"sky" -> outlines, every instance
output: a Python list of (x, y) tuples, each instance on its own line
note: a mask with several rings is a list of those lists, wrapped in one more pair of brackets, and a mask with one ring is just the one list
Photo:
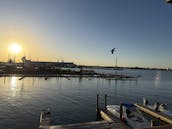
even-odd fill
[[(29, 59), (43, 61), (58, 61), (73, 62), (76, 64), (103, 66), (114, 66), (116, 56), (118, 62), (118, 66), (126, 67), (141, 67), (172, 68), (172, 35), (172, 4), (168, 4), (163, 0), (0, 0), (0, 61), (7, 61), (10, 54), (11, 58), (15, 54), (9, 53), (8, 46), (14, 42), (18, 42), (22, 46), (22, 51), (16, 55), (17, 61), (20, 61), (21, 57), (25, 56)], [(116, 52), (113, 54), (110, 52), (112, 48), (116, 48)]]

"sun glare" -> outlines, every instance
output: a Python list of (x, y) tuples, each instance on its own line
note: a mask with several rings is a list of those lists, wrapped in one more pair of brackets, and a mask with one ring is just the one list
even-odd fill
[(21, 47), (18, 43), (14, 43), (9, 46), (9, 51), (12, 53), (16, 54), (20, 52), (21, 51)]

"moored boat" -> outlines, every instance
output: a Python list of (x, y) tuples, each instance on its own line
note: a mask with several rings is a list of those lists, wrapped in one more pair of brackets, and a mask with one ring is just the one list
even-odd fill
[(151, 126), (150, 122), (146, 119), (143, 115), (134, 104), (128, 103), (124, 103), (119, 106), (120, 105), (109, 105), (107, 106), (107, 110), (117, 117), (118, 118), (124, 121), (124, 123), (125, 121), (127, 125), (134, 129), (137, 128), (147, 128)]
[(172, 117), (172, 110), (167, 109), (167, 104), (161, 104), (157, 102), (153, 105), (151, 105), (149, 104), (147, 99), (144, 97), (143, 98), (143, 105), (149, 108), (150, 109), (151, 109), (155, 111), (160, 112), (164, 114)]

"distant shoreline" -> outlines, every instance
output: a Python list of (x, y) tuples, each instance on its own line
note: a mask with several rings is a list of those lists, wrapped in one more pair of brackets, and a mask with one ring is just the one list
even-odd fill
[(140, 67), (119, 67), (105, 66), (81, 66), (84, 68), (92, 68), (105, 69), (113, 69), (117, 70), (128, 69), (141, 70), (157, 70), (168, 71), (172, 71), (172, 69), (168, 68), (167, 69), (163, 68), (152, 68), (146, 67), (148, 68)]
[[(85, 76), (89, 77), (94, 76), (105, 76), (105, 74), (103, 75), (97, 73), (93, 70), (84, 70), (84, 68), (96, 69), (117, 70), (131, 69), (132, 70), (157, 70), (168, 71), (172, 71), (171, 69), (166, 69), (152, 68), (148, 68), (132, 67), (134, 68), (126, 67), (116, 67), (118, 68), (113, 67), (109, 67), (93, 66), (82, 66), (82, 70), (78, 71), (70, 70), (73, 68), (66, 68), (66, 70), (59, 69), (57, 70), (48, 70), (50, 69), (44, 70), (37, 70), (39, 71), (32, 70), (30, 71), (11, 69), (12, 70), (6, 69), (2, 72), (2, 69), (0, 72), (0, 77), (16, 76), (20, 77), (24, 76), (31, 77), (64, 77), (68, 76), (73, 77), (71, 76), (76, 77)], [(77, 67), (75, 68), (79, 68), (81, 67)]]

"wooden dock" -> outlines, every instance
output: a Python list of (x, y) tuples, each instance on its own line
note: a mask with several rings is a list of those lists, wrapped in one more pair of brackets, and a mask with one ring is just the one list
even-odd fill
[(105, 111), (100, 111), (100, 113), (101, 117), (105, 120), (101, 121), (87, 122), (83, 123), (71, 124), (64, 125), (60, 125), (44, 126), (40, 126), (40, 129), (130, 129), (127, 125), (123, 124), (125, 123), (123, 122), (113, 115), (108, 111), (107, 110)]
[(82, 123), (74, 124), (62, 125), (46, 126), (42, 128), (39, 129), (129, 129), (124, 127), (123, 127), (119, 125), (114, 122), (100, 121), (96, 121), (94, 122), (90, 122)]
[(116, 117), (111, 113), (109, 111), (105, 110), (106, 111), (101, 111), (100, 113), (102, 118), (106, 121), (113, 123), (115, 124), (113, 125), (115, 128), (116, 129), (130, 129), (130, 127), (128, 126), (122, 121)]
[[(172, 129), (172, 125), (166, 125), (162, 126), (158, 126), (147, 128), (145, 129)], [(142, 129), (144, 129), (143, 127)]]
[(142, 111), (148, 114), (149, 115), (161, 120), (169, 124), (172, 124), (172, 117), (165, 115), (159, 112), (157, 112), (144, 106), (140, 104), (135, 104), (135, 106), (136, 106)]
[[(105, 108), (104, 110), (100, 110), (99, 107), (99, 95), (97, 95), (97, 104), (96, 106), (97, 116), (103, 118), (101, 119), (105, 119), (103, 121), (99, 121), (89, 122), (73, 124), (61, 125), (40, 126), (39, 128), (42, 129), (132, 129), (128, 126), (121, 120), (116, 117), (111, 113), (107, 110), (106, 111), (107, 99), (107, 95), (105, 95)], [(148, 128), (146, 129), (172, 129), (172, 118), (162, 114), (154, 111), (146, 107), (139, 104), (135, 104), (140, 110), (148, 114), (165, 122), (169, 124), (169, 125), (160, 126), (156, 126)]]
[[(40, 129), (131, 129), (120, 120), (110, 113), (111, 112), (105, 111), (101, 111), (100, 113), (102, 118), (105, 120), (101, 121), (89, 122), (81, 123), (71, 124), (63, 125), (59, 125), (45, 126), (41, 126)], [(162, 126), (158, 126), (147, 128), (148, 129), (172, 129), (172, 125), (166, 125)]]
[[(105, 120), (110, 122), (111, 121), (112, 121), (116, 124), (113, 124), (117, 127), (114, 129), (129, 129), (129, 127), (122, 122), (108, 111), (101, 111), (100, 114), (101, 112), (101, 117)], [(148, 128), (145, 129), (172, 129), (172, 124), (168, 124), (170, 125), (156, 126)], [(140, 129), (144, 129), (146, 128), (142, 128)]]

